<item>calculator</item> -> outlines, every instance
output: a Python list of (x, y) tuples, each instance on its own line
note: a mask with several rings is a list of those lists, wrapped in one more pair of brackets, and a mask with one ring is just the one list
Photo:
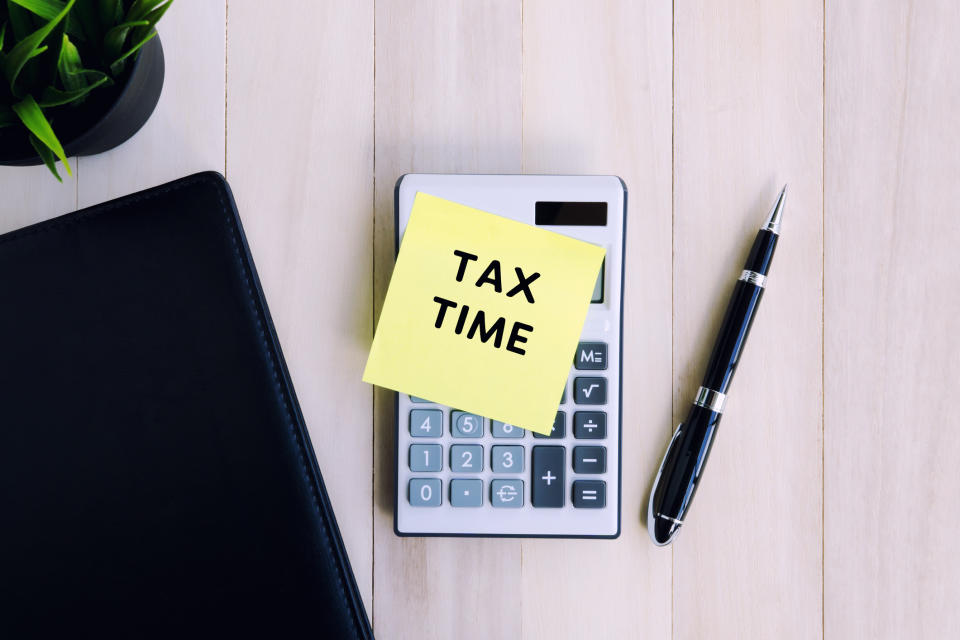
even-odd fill
[(400, 244), (417, 192), (422, 192), (602, 246), (606, 253), (550, 434), (545, 436), (502, 422), (400, 393), (396, 399), (396, 497), (394, 527), (399, 536), (618, 537), (620, 530), (621, 496), (621, 399), (622, 290), (627, 194), (623, 181), (615, 176), (469, 175), (407, 174), (398, 179), (395, 190), (396, 247)]

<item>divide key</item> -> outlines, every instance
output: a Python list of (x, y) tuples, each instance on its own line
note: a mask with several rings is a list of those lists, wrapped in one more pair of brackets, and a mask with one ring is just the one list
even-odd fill
[(533, 507), (559, 508), (564, 506), (565, 480), (565, 448), (561, 446), (534, 446), (532, 452), (532, 461), (531, 465), (532, 477), (531, 503)]

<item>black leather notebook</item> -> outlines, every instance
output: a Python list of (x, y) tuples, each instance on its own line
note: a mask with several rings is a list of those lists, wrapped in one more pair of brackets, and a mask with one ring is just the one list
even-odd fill
[(0, 236), (0, 637), (268, 637), (367, 638), (372, 635), (229, 189), (219, 174), (203, 173)]

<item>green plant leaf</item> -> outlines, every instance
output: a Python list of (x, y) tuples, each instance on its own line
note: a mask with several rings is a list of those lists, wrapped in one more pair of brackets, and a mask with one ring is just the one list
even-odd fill
[(34, 135), (30, 135), (29, 138), (31, 144), (41, 158), (48, 169), (58, 181), (62, 183), (62, 179), (56, 169), (54, 156), (50, 149), (37, 139)]
[(38, 16), (46, 20), (53, 20), (64, 8), (65, 4), (60, 0), (8, 0), (11, 2), (24, 8)]
[(73, 75), (80, 76), (94, 77), (95, 79), (85, 86), (72, 90), (62, 91), (53, 87), (46, 87), (44, 90), (38, 103), (41, 108), (45, 108), (64, 105), (77, 101), (86, 96), (92, 90), (110, 81), (109, 76), (98, 71), (92, 70), (84, 70), (83, 72)]
[(16, 80), (27, 61), (45, 51), (48, 48), (40, 43), (52, 32), (57, 25), (67, 14), (77, 0), (69, 0), (62, 11), (45, 25), (17, 43), (8, 54), (0, 55), (0, 65), (12, 91), (13, 91)]
[(138, 51), (151, 39), (157, 35), (156, 30), (151, 30), (146, 36), (140, 40), (118, 58), (110, 65), (111, 73), (115, 78), (117, 76), (123, 71), (124, 61), (129, 57)]
[(150, 22), (143, 20), (121, 23), (110, 29), (106, 34), (104, 38), (104, 57), (109, 60), (118, 58), (121, 54), (128, 35), (133, 27), (150, 26)]
[(0, 52), (2, 52), (5, 35), (7, 26), (7, 22), (5, 20), (3, 24), (0, 28)]
[(58, 61), (58, 71), (63, 88), (69, 91), (79, 89), (87, 85), (86, 79), (80, 73), (84, 71), (78, 49), (72, 42), (68, 35), (64, 34), (61, 48), (60, 57)]
[(106, 33), (107, 30), (123, 21), (123, 9), (120, 0), (97, 0), (97, 15), (100, 27), (100, 33)]
[(131, 39), (134, 44), (115, 60), (110, 64), (111, 74), (115, 77), (123, 71), (123, 61), (138, 51), (151, 39), (157, 35), (157, 33), (154, 27), (163, 16), (173, 3), (173, 0), (166, 0), (162, 2), (154, 3), (154, 7), (147, 15), (144, 19), (148, 24), (134, 28), (131, 34)]
[(130, 21), (143, 20), (147, 15), (156, 10), (159, 5), (171, 1), (169, 0), (135, 0), (128, 11), (125, 20)]
[(88, 43), (92, 45), (102, 42), (102, 37), (96, 4), (95, 0), (81, 0), (70, 13), (68, 17), (68, 34), (78, 41)]
[(12, 109), (27, 128), (45, 147), (49, 148), (63, 164), (68, 174), (72, 176), (72, 171), (66, 158), (64, 150), (43, 113), (40, 107), (32, 96), (28, 95), (20, 102), (12, 105)]

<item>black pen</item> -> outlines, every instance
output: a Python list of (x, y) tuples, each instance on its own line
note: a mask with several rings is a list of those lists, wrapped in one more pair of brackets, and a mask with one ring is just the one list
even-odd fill
[(704, 377), (686, 419), (677, 428), (662, 461), (649, 498), (647, 520), (649, 534), (657, 545), (668, 545), (679, 532), (696, 491), (720, 421), (727, 392), (759, 305), (779, 233), (786, 188), (785, 184), (763, 227), (758, 233), (727, 307)]

